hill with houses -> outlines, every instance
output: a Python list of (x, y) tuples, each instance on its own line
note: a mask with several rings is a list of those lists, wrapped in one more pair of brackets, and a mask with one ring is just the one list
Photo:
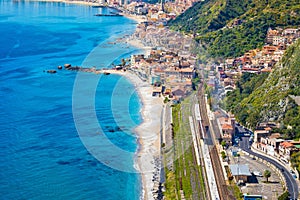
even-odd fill
[(193, 34), (194, 36), (207, 51), (209, 57), (220, 58), (237, 57), (252, 49), (261, 48), (266, 41), (267, 32), (269, 28), (273, 29), (277, 27), (284, 29), (298, 27), (300, 24), (300, 5), (298, 0), (247, 0), (243, 1), (237, 0), (209, 0), (199, 2), (185, 12), (174, 20), (170, 21), (169, 25), (172, 29)]
[(276, 129), (273, 131), (283, 133), (285, 138), (295, 139), (300, 137), (300, 69), (299, 65), (300, 61), (300, 40), (298, 39), (293, 45), (289, 46), (281, 60), (274, 66), (273, 70), (270, 74), (264, 73), (260, 74), (248, 73), (243, 74), (242, 78), (238, 82), (234, 91), (228, 93), (226, 100), (227, 109), (232, 111), (238, 120), (244, 124), (246, 124), (250, 127), (255, 128), (262, 122), (274, 122), (278, 124)]

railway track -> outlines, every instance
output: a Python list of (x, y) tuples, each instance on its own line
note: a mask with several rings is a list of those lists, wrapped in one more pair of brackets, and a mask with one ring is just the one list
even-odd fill
[[(199, 170), (203, 170), (200, 168), (201, 169), (197, 169), (197, 158), (194, 147), (195, 146), (191, 145), (192, 151), (191, 150), (193, 158), (193, 163), (189, 163), (190, 167), (190, 169), (193, 173), (196, 176), (194, 177), (191, 176), (191, 184), (193, 188), (194, 191), (198, 191), (201, 193), (193, 192), (193, 199), (206, 200), (207, 200), (207, 196), (205, 195), (209, 195), (205, 192), (206, 190), (206, 188), (203, 188), (200, 182), (201, 182), (201, 176), (203, 179), (202, 175)], [(193, 107), (190, 107), (189, 110), (189, 112), (193, 112)], [(200, 165), (199, 167), (201, 167)], [(200, 188), (197, 188), (198, 187)]]
[(236, 198), (231, 194), (229, 192), (226, 182), (224, 178), (222, 167), (220, 162), (218, 152), (216, 146), (214, 145), (210, 150), (210, 154), (212, 162), (212, 164), (214, 168), (214, 172), (218, 188), (219, 194), (220, 194), (220, 198), (226, 200), (231, 200)]
[(215, 177), (220, 199), (225, 200), (231, 200), (236, 198), (229, 192), (223, 173), (223, 171), (219, 157), (218, 151), (215, 144), (214, 136), (210, 134), (210, 130), (212, 130), (212, 127), (210, 127), (209, 119), (208, 117), (206, 103), (205, 99), (203, 83), (201, 83), (198, 92), (198, 99), (200, 107), (200, 112), (204, 133), (199, 132), (203, 135), (199, 136), (204, 139), (209, 145), (209, 151)]

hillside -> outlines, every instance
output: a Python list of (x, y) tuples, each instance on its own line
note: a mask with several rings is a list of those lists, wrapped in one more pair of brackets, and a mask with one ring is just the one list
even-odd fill
[(300, 7), (299, 0), (242, 0), (208, 0), (203, 2), (199, 2), (185, 12), (174, 20), (169, 22), (170, 27), (173, 29), (189, 33), (193, 33), (197, 35), (196, 37), (206, 49), (209, 55), (215, 57), (234, 57), (239, 56), (248, 50), (260, 47), (264, 44), (264, 42), (268, 28), (272, 28), (279, 27), (283, 28), (288, 27), (298, 27), (300, 24)]
[(217, 30), (225, 26), (227, 21), (235, 18), (241, 15), (246, 11), (248, 6), (245, 1), (227, 0), (211, 0), (207, 1), (199, 2), (189, 9), (184, 13), (176, 18), (175, 20), (170, 22), (171, 27), (177, 29), (187, 32), (195, 31), (199, 34), (207, 33), (208, 32)]
[(232, 92), (226, 97), (227, 109), (231, 110), (236, 116), (237, 119), (243, 123), (253, 128), (259, 123), (262, 122), (272, 121), (281, 123), (282, 126), (280, 130), (275, 130), (284, 133), (286, 138), (300, 138), (300, 106), (295, 103), (294, 96), (300, 96), (300, 40), (296, 40), (298, 41), (287, 49), (281, 62), (277, 63), (275, 70), (267, 76), (266, 74), (254, 75), (245, 74), (241, 80), (237, 85), (237, 89)]

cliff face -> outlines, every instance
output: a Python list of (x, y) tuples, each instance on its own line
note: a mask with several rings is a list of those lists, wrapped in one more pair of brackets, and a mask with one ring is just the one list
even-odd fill
[(203, 2), (199, 2), (185, 12), (174, 20), (169, 23), (170, 27), (173, 29), (196, 34), (197, 39), (203, 44), (210, 56), (217, 57), (226, 57), (239, 56), (251, 49), (263, 46), (268, 28), (272, 28), (279, 27), (283, 28), (288, 27), (298, 27), (300, 24), (300, 6), (298, 0), (214, 0), (207, 0)]
[[(227, 98), (229, 105), (228, 105), (236, 115), (238, 119), (252, 127), (254, 127), (260, 122), (265, 122), (272, 121), (281, 123), (282, 126), (281, 131), (286, 134), (287, 137), (295, 137), (300, 138), (300, 108), (298, 99), (300, 95), (300, 41), (299, 39), (287, 49), (283, 58), (276, 66), (273, 72), (269, 74), (267, 78), (263, 82), (263, 83), (250, 93), (249, 96), (245, 96), (239, 99), (233, 100), (234, 96), (239, 94), (232, 92)], [(255, 82), (254, 78), (248, 82)], [(256, 77), (257, 81), (262, 77)], [(245, 84), (241, 88), (245, 89)]]

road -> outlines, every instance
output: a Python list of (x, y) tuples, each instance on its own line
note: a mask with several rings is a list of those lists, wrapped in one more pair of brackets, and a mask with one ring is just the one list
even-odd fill
[(274, 160), (266, 156), (253, 152), (249, 147), (249, 137), (242, 137), (240, 141), (240, 148), (244, 151), (257, 157), (267, 161), (277, 167), (282, 173), (285, 178), (287, 186), (287, 188), (290, 194), (290, 198), (294, 200), (298, 199), (298, 193), (299, 195), (298, 186), (296, 180), (293, 178), (291, 174), (285, 167)]

